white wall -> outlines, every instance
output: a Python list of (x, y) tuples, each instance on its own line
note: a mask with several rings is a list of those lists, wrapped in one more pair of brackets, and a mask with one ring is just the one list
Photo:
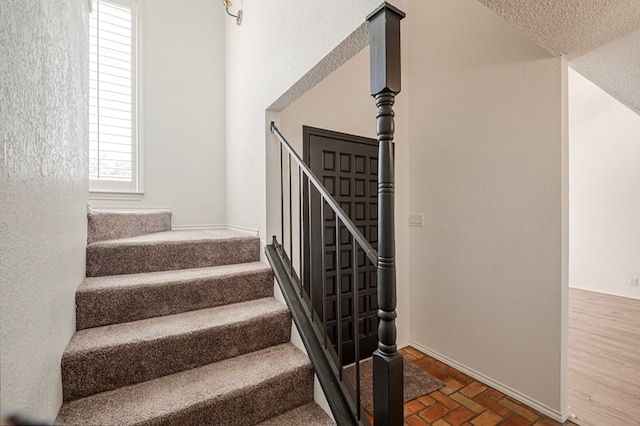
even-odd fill
[[(242, 26), (236, 26), (234, 19), (227, 19), (226, 97), (227, 165), (227, 223), (257, 229), (264, 244), (271, 234), (267, 230), (267, 216), (279, 216), (279, 212), (267, 211), (267, 171), (266, 162), (268, 149), (273, 149), (275, 143), (267, 134), (266, 109), (334, 48), (364, 22), (366, 17), (382, 1), (378, 0), (356, 0), (346, 4), (342, 2), (320, 2), (316, 0), (276, 0), (268, 2), (249, 0), (236, 2), (243, 7), (244, 15)], [(405, 0), (393, 2), (400, 7), (407, 4)]]
[(409, 45), (410, 65), (409, 131), (410, 143), (410, 211), (424, 214), (425, 228), (413, 228), (410, 237), (411, 267), (411, 336), (413, 341), (498, 385), (557, 418), (567, 409), (565, 377), (566, 365), (566, 292), (564, 240), (567, 226), (563, 221), (563, 157), (566, 141), (563, 120), (565, 112), (566, 62), (553, 57), (478, 2), (463, 0), (430, 0), (410, 3)]
[(144, 167), (144, 196), (142, 201), (91, 200), (92, 207), (98, 208), (106, 206), (132, 208), (164, 207), (173, 210), (173, 225), (213, 225), (226, 223), (225, 212), (225, 75), (224, 54), (225, 48), (224, 9), (219, 2), (207, 0), (143, 0), (142, 5), (142, 52)]
[(75, 330), (75, 291), (84, 278), (86, 235), (86, 205), (88, 193), (87, 99), (88, 91), (88, 8), (86, 0), (31, 1), (7, 0), (0, 3), (0, 86), (2, 103), (0, 113), (0, 211), (0, 404), (3, 415), (18, 412), (49, 424), (53, 422), (62, 401), (60, 360), (64, 349)]
[[(281, 112), (278, 127), (302, 158), (303, 125), (367, 137), (376, 138), (375, 102), (369, 93), (369, 48), (367, 47)], [(398, 119), (396, 127), (396, 167), (399, 172), (396, 177), (396, 215), (399, 219), (397, 224), (396, 233), (398, 303), (397, 312), (398, 342), (406, 342), (409, 338), (409, 279), (408, 228), (406, 219), (408, 212), (408, 173), (404, 173), (408, 168), (408, 132), (406, 106), (408, 97), (401, 93), (397, 98), (396, 108)], [(294, 241), (298, 241), (294, 226)]]
[(640, 287), (629, 286), (629, 278), (640, 278), (640, 117), (573, 70), (570, 74), (570, 111), (574, 117), (570, 132), (570, 286), (617, 295), (640, 298)]
[[(425, 228), (413, 228), (408, 238), (410, 254), (410, 340), (463, 366), (556, 418), (567, 414), (566, 387), (567, 226), (566, 221), (566, 61), (553, 57), (478, 3), (459, 0), (432, 0), (399, 4), (409, 15), (403, 23), (407, 62), (402, 96), (408, 96), (408, 151), (398, 156), (409, 158), (408, 167), (398, 169), (398, 182), (409, 181), (410, 211), (425, 214)], [(240, 28), (230, 19), (227, 25), (227, 217), (230, 224), (258, 228), (264, 241), (279, 230), (268, 218), (279, 217), (279, 199), (269, 203), (270, 181), (277, 182), (277, 176), (264, 161), (277, 160), (267, 128), (267, 121), (280, 118), (287, 128), (289, 110), (279, 114), (264, 111), (358, 25), (377, 2), (357, 2), (347, 7), (308, 1), (296, 2), (281, 0), (271, 5), (245, 0), (245, 21)], [(334, 94), (334, 102), (303, 106), (309, 110), (323, 110), (324, 117), (308, 124), (358, 133), (359, 119), (347, 125), (337, 112), (359, 101)], [(281, 10), (296, 9), (295, 20)], [(406, 223), (405, 218), (399, 215), (398, 224)], [(330, 83), (332, 76), (317, 87)], [(399, 233), (409, 230), (398, 225)]]

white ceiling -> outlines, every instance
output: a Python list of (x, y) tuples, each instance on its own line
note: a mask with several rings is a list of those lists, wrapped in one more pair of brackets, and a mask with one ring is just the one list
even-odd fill
[(640, 0), (478, 0), (516, 27), (541, 46), (554, 55), (567, 57), (575, 69), (640, 115)]

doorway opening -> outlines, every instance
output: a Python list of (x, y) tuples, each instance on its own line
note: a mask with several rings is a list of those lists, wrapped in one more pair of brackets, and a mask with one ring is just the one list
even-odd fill
[(640, 317), (640, 219), (640, 116), (569, 67), (569, 327), (569, 403), (580, 425), (614, 424), (619, 425), (635, 425), (640, 417), (640, 405), (636, 396), (640, 394), (640, 332), (637, 327)]

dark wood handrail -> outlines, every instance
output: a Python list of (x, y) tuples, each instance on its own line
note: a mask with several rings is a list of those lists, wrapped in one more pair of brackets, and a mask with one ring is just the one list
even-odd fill
[(317, 177), (304, 162), (280, 132), (272, 120), (270, 127), (271, 132), (277, 137), (282, 145), (296, 162), (300, 168), (334, 212), (353, 236), (364, 251), (371, 262), (376, 266), (378, 262), (378, 253), (360, 231), (340, 206), (335, 199), (326, 189)]

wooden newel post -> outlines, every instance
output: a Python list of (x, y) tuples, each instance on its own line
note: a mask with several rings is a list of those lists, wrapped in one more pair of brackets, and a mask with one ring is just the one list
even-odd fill
[(395, 129), (393, 108), (395, 97), (401, 89), (400, 36), (400, 21), (406, 14), (388, 3), (384, 3), (368, 17), (370, 37), (370, 87), (377, 106), (377, 137), (379, 145), (378, 174), (378, 269), (377, 277), (379, 317), (378, 334), (379, 341), (378, 348), (373, 354), (374, 398), (374, 422), (376, 426), (394, 425), (403, 425), (403, 358), (397, 351), (395, 319), (397, 315), (394, 208), (394, 173), (393, 142)]

